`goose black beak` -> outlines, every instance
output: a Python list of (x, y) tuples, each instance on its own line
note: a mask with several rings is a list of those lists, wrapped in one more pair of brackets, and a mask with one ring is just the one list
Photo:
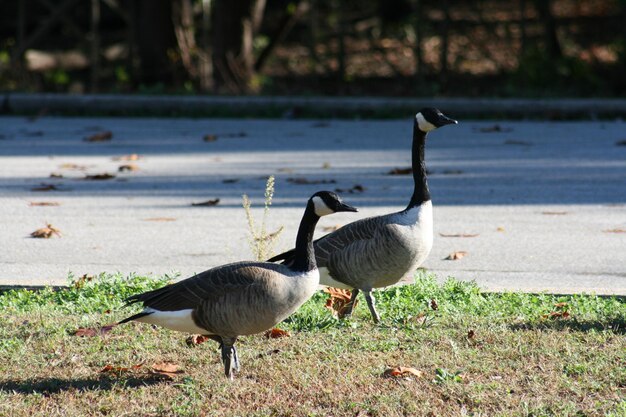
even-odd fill
[(354, 207), (349, 205), (342, 202), (335, 211), (338, 212), (358, 212), (357, 208)]
[(440, 114), (438, 119), (437, 122), (438, 127), (439, 127), (450, 124), (458, 124), (458, 121), (450, 118), (442, 114)]

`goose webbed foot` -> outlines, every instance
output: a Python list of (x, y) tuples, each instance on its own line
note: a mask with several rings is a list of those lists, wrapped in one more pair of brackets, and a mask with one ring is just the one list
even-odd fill
[(234, 373), (239, 371), (239, 361), (236, 349), (234, 346), (236, 339), (227, 339), (223, 338), (221, 344), (220, 344), (222, 360), (224, 365), (225, 376), (232, 380), (234, 377)]
[(375, 299), (371, 294), (370, 290), (365, 291), (364, 289), (364, 295), (369, 309), (372, 317), (375, 323), (379, 323), (380, 321), (380, 317), (375, 308)]
[(346, 306), (341, 318), (347, 318), (351, 317), (354, 307), (356, 303), (357, 296), (359, 292), (360, 291), (356, 288), (352, 290), (352, 292), (350, 300)]

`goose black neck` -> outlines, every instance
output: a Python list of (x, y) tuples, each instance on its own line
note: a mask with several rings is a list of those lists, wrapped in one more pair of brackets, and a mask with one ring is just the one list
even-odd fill
[(294, 260), (290, 267), (292, 270), (305, 272), (313, 270), (317, 268), (313, 245), (313, 237), (315, 228), (317, 223), (320, 218), (316, 214), (312, 203), (309, 201), (298, 230), (295, 248)]
[(420, 130), (415, 121), (413, 132), (412, 155), (412, 167), (414, 183), (414, 191), (408, 206), (407, 209), (418, 206), (431, 199), (426, 176), (425, 160), (424, 160), (426, 133)]

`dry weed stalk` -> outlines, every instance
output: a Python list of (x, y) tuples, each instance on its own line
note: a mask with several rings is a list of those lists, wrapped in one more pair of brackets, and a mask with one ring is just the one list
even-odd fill
[(248, 229), (250, 234), (249, 239), (250, 248), (257, 260), (263, 261), (269, 258), (272, 254), (277, 241), (284, 227), (282, 226), (277, 230), (273, 232), (268, 232), (266, 228), (267, 219), (269, 215), (269, 211), (275, 190), (274, 186), (275, 182), (274, 177), (270, 176), (267, 180), (264, 199), (264, 209), (260, 227), (257, 229), (251, 210), (251, 203), (249, 198), (245, 193), (243, 196), (243, 207), (245, 211), (248, 224)]

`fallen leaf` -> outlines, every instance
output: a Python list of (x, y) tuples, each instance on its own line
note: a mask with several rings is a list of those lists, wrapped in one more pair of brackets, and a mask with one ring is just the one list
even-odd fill
[(479, 236), (479, 234), (448, 234), (440, 233), (438, 234), (442, 237), (446, 237), (465, 238), (471, 238)]
[(210, 337), (202, 335), (197, 334), (189, 336), (186, 340), (186, 344), (191, 347), (199, 345), (211, 339)]
[(412, 167), (407, 167), (409, 168), (394, 168), (387, 173), (387, 175), (408, 175), (412, 173), (413, 171)]
[(342, 193), (351, 193), (349, 194), (356, 193), (360, 193), (364, 191), (365, 191), (365, 189), (362, 185), (358, 184), (357, 184), (352, 187), (348, 189), (338, 189), (340, 188), (335, 189), (335, 192)]
[(52, 237), (54, 235), (58, 235), (56, 236), (61, 237), (61, 233), (58, 229), (54, 228), (51, 224), (47, 224), (46, 227), (37, 230), (31, 233), (31, 237), (36, 238), (43, 238), (47, 239)]
[(99, 372), (102, 373), (114, 373), (119, 374), (136, 370), (142, 367), (143, 363), (139, 364), (133, 365), (129, 367), (124, 367), (114, 366), (109, 364), (102, 368)]
[(97, 335), (99, 333), (95, 330), (97, 329), (89, 328), (84, 328), (80, 327), (69, 334), (76, 336), (83, 337), (92, 337)]
[(101, 334), (105, 334), (109, 332), (115, 327), (117, 326), (117, 323), (113, 323), (108, 325), (103, 326), (99, 329), (100, 333)]
[(473, 329), (469, 329), (471, 330), (468, 330), (467, 337), (469, 339), (474, 339), (475, 337), (475, 331)]
[(329, 169), (331, 168), (331, 164), (327, 162), (324, 162), (321, 168), (324, 169)]
[(212, 134), (208, 134), (203, 137), (204, 142), (211, 142), (216, 141), (219, 137), (226, 138), (231, 138), (246, 137), (248, 133), (241, 131), (240, 132), (230, 133)]
[(559, 303), (554, 303), (554, 306), (556, 310), (547, 314), (542, 315), (543, 318), (558, 319), (566, 319), (570, 317), (570, 313), (567, 310), (568, 306), (568, 302), (557, 302)]
[(147, 221), (165, 222), (176, 221), (176, 219), (175, 218), (165, 217), (157, 217), (153, 218), (147, 218), (142, 220)]
[(411, 367), (405, 367), (399, 366), (394, 368), (390, 368), (384, 371), (383, 376), (388, 378), (395, 377), (412, 377), (410, 376), (418, 377), (423, 377), (423, 372)]
[(115, 175), (114, 175), (107, 173), (101, 173), (103, 174), (86, 175), (84, 179), (87, 180), (107, 180), (115, 178)]
[(512, 131), (512, 128), (504, 128), (499, 125), (500, 124), (495, 124), (495, 125), (484, 127), (479, 128), (478, 130), (483, 133), (506, 132)]
[(87, 274), (84, 274), (84, 275), (78, 278), (73, 284), (74, 288), (79, 289), (83, 287), (87, 282), (92, 281), (95, 277), (96, 276), (91, 276)]
[(421, 326), (425, 324), (427, 320), (427, 316), (426, 315), (424, 312), (420, 312), (417, 316), (411, 318), (410, 320)]
[(138, 171), (139, 169), (139, 167), (137, 165), (133, 164), (124, 164), (126, 165), (121, 165), (118, 167), (118, 171), (120, 172), (131, 171)]
[(570, 313), (567, 311), (554, 311), (550, 313), (542, 315), (543, 318), (548, 319), (546, 318), (553, 319), (567, 319), (570, 317)]
[(568, 212), (562, 211), (545, 211), (540, 214), (547, 215), (564, 215), (568, 214)]
[(505, 232), (505, 228), (503, 227), (497, 227), (496, 231), (501, 232)]
[(42, 183), (40, 186), (32, 188), (31, 191), (62, 191), (54, 184), (50, 184)]
[[(348, 309), (349, 309), (352, 293), (350, 290), (331, 287), (326, 287), (323, 291), (328, 294), (329, 294), (329, 298), (327, 299), (325, 307), (329, 309), (334, 316), (340, 319), (345, 317)], [(353, 308), (357, 308), (358, 300), (355, 300)]]
[(60, 206), (60, 203), (56, 202), (47, 202), (43, 201), (41, 202), (29, 202), (29, 206), (33, 207), (36, 206)]
[(32, 131), (23, 130), (19, 132), (25, 136), (34, 137), (44, 136), (44, 132), (40, 130)]
[(143, 158), (141, 155), (135, 154), (128, 154), (130, 155), (125, 155), (117, 157), (112, 158), (112, 160), (117, 161), (136, 161)]
[(626, 233), (626, 230), (617, 228), (615, 229), (613, 229), (603, 230), (604, 233)]
[(236, 178), (232, 178), (230, 179), (226, 179), (222, 180), (222, 183), (227, 184), (236, 183), (240, 181), (240, 179)]
[(51, 173), (49, 176), (49, 178), (63, 178), (63, 175), (58, 173)]
[(465, 251), (456, 251), (447, 256), (444, 260), (459, 260), (466, 256), (468, 253)]
[(103, 131), (101, 132), (95, 133), (91, 135), (84, 138), (84, 141), (89, 142), (100, 142), (109, 141), (112, 139), (113, 135), (111, 131)]
[(75, 164), (73, 163), (65, 163), (60, 165), (59, 164), (59, 168), (64, 169), (74, 170), (78, 170), (83, 171), (87, 169), (87, 166)]
[(336, 180), (333, 179), (327, 180), (328, 179), (311, 180), (304, 178), (287, 178), (287, 180), (285, 181), (295, 184), (303, 185), (306, 184), (335, 184)]
[(269, 339), (273, 339), (285, 337), (291, 337), (290, 333), (284, 330), (277, 328), (273, 328), (269, 330), (267, 330), (264, 334), (265, 338)]
[(241, 137), (246, 137), (248, 136), (246, 132), (240, 131), (241, 132), (231, 133), (227, 133), (217, 135), (220, 137), (234, 138)]
[(160, 362), (152, 365), (150, 372), (153, 374), (166, 377), (170, 379), (174, 379), (178, 375), (184, 373), (184, 371), (180, 370), (178, 365), (171, 362)]
[(261, 353), (257, 355), (257, 358), (261, 358), (265, 356), (269, 356), (271, 355), (280, 353), (282, 351), (279, 349), (273, 349), (271, 350), (270, 350), (265, 353)]
[(110, 332), (118, 324), (114, 323), (112, 324), (106, 325), (99, 328), (86, 328), (80, 327), (69, 334), (80, 337), (93, 337), (99, 335), (104, 335)]
[(193, 203), (190, 205), (194, 206), (213, 206), (217, 205), (220, 201), (219, 197), (218, 199), (217, 197), (216, 199), (204, 201), (205, 202)]
[(291, 168), (280, 168), (276, 170), (279, 172), (292, 173), (295, 171)]
[(434, 310), (438, 310), (438, 306), (439, 308), (437, 301), (435, 299), (431, 299), (429, 304), (431, 309)]
[(527, 141), (517, 140), (507, 140), (503, 143), (506, 145), (516, 145), (527, 146), (531, 146), (534, 144), (532, 143)]
[(337, 230), (342, 226), (338, 224), (337, 225), (331, 226), (322, 227), (322, 231), (327, 232), (331, 232)]

